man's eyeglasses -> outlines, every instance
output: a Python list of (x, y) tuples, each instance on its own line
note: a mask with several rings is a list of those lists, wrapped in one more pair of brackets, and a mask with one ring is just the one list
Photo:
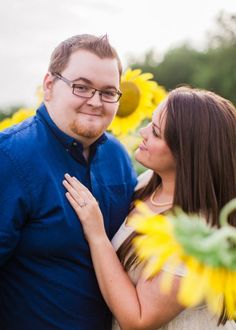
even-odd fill
[(52, 73), (54, 76), (63, 81), (69, 86), (72, 88), (72, 93), (77, 96), (88, 99), (93, 97), (97, 90), (98, 92), (100, 97), (103, 102), (112, 103), (117, 103), (122, 95), (121, 91), (106, 89), (108, 90), (101, 90), (91, 87), (87, 85), (75, 83), (74, 82), (67, 79), (60, 74), (58, 73)]

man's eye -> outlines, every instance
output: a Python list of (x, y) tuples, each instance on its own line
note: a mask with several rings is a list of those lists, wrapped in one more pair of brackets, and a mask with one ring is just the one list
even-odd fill
[(117, 93), (115, 91), (105, 90), (106, 91), (102, 91), (103, 95), (109, 97), (115, 97)]
[(81, 85), (78, 84), (74, 85), (74, 87), (77, 91), (82, 92), (87, 92), (91, 89), (87, 86), (85, 85)]

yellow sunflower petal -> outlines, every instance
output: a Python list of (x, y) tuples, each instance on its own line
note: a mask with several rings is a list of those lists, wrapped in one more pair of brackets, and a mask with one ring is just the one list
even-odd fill
[(177, 239), (175, 223), (173, 217), (154, 215), (143, 205), (138, 202), (139, 213), (136, 218), (132, 218), (130, 223), (140, 236), (136, 237), (134, 244), (139, 258), (145, 262), (145, 276), (149, 277), (155, 276), (161, 269), (165, 270), (161, 284), (161, 288), (165, 293), (170, 289), (172, 277), (167, 274), (167, 265), (172, 267), (171, 273), (175, 273), (175, 269), (179, 264), (184, 265), (186, 272), (186, 276), (181, 277), (180, 284), (180, 288), (177, 297), (180, 303), (187, 307), (191, 307), (205, 302), (212, 313), (220, 316), (225, 307), (225, 312), (228, 318), (232, 319), (236, 318), (236, 271), (226, 267), (222, 268), (214, 267), (196, 256), (189, 255), (185, 250), (184, 246), (179, 243)]
[[(122, 95), (117, 113), (115, 117), (112, 122), (108, 128), (114, 135), (118, 136), (122, 135), (126, 135), (131, 132), (135, 131), (145, 118), (151, 118), (153, 111), (160, 102), (161, 95), (166, 96), (162, 92), (163, 88), (159, 86), (156, 82), (151, 80), (154, 76), (150, 73), (142, 73), (140, 69), (132, 70), (128, 68), (121, 78), (121, 85), (120, 87), (123, 95)], [(155, 95), (160, 88), (162, 90), (159, 94), (159, 98), (155, 97)]]
[[(34, 115), (35, 115), (36, 111), (34, 108), (19, 108), (10, 118), (6, 118), (0, 122), (0, 131), (10, 127), (13, 125), (17, 124)], [(43, 93), (42, 86), (39, 86), (36, 91), (36, 95), (38, 100), (37, 103), (37, 107), (39, 106), (43, 99)]]
[(12, 124), (12, 120), (9, 118), (7, 118), (3, 120), (0, 122), (0, 130), (3, 130), (11, 126)]

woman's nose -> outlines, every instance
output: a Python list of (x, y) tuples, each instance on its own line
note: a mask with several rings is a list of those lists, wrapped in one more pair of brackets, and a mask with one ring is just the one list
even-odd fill
[(142, 138), (143, 136), (143, 134), (144, 128), (141, 128), (139, 131), (139, 132), (141, 136)]
[(142, 138), (146, 139), (147, 137), (147, 130), (149, 125), (145, 127), (142, 127), (139, 131), (140, 134)]

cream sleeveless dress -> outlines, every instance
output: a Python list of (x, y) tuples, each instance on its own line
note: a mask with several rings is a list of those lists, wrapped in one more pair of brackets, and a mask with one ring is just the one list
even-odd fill
[[(236, 330), (236, 323), (232, 321), (228, 321), (223, 327), (223, 325), (217, 326), (218, 317), (211, 315), (207, 309), (206, 305), (203, 304), (194, 308), (190, 308), (183, 311), (175, 318), (167, 324), (158, 329), (165, 330), (219, 330), (223, 329), (228, 330)], [(120, 228), (113, 238), (111, 243), (116, 251), (126, 238), (132, 233), (133, 229), (126, 224), (126, 221), (124, 221)], [(135, 268), (131, 269), (128, 274), (134, 285), (136, 285), (142, 270), (142, 263)], [(117, 320), (113, 319), (112, 330), (122, 330), (118, 324)], [(176, 270), (175, 274), (179, 276), (185, 276), (185, 270), (180, 268)], [(141, 178), (140, 184), (145, 184), (147, 180), (150, 176), (150, 171), (145, 176)], [(163, 270), (169, 271), (167, 266)]]

